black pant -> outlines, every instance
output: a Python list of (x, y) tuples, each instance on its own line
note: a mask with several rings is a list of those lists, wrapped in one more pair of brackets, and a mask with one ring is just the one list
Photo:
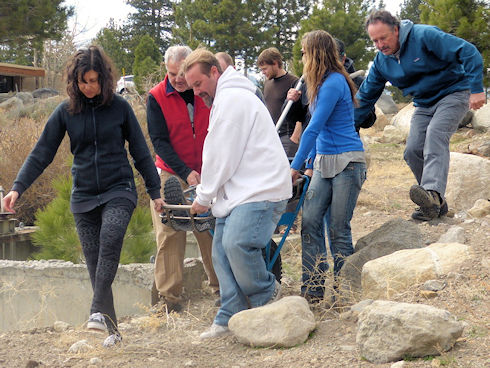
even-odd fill
[(134, 209), (134, 204), (126, 198), (116, 198), (88, 212), (74, 214), (75, 223), (84, 254), (94, 293), (90, 313), (100, 312), (104, 315), (109, 334), (117, 330), (117, 321), (114, 307), (112, 290), (111, 286), (116, 274), (125, 233)]

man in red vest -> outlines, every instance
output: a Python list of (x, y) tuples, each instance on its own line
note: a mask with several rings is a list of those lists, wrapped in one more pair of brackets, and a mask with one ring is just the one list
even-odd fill
[[(165, 53), (165, 64), (168, 72), (163, 81), (150, 90), (147, 103), (147, 117), (148, 129), (156, 156), (156, 165), (159, 172), (163, 191), (166, 180), (172, 176), (176, 176), (184, 189), (191, 185), (196, 185), (200, 183), (200, 178), (203, 145), (207, 132), (210, 110), (199, 96), (194, 96), (193, 90), (187, 84), (183, 74), (179, 73), (180, 67), (185, 58), (192, 50), (186, 46), (170, 46)], [(181, 309), (183, 282), (183, 264), (186, 241), (186, 231), (177, 231), (162, 223), (158, 213), (150, 205), (157, 244), (157, 252), (155, 262), (155, 283), (160, 297), (169, 310), (179, 311)], [(208, 231), (201, 232), (193, 231), (198, 242), (205, 270), (208, 276), (210, 286), (215, 292), (219, 290), (218, 281), (213, 268), (211, 256), (212, 244), (212, 238)]]

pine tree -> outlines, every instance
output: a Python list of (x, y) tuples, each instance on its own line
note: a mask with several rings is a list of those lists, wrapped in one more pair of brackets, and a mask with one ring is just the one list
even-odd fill
[[(133, 65), (133, 73), (135, 76), (135, 83), (139, 93), (144, 93), (148, 91), (150, 85), (155, 83), (145, 83), (147, 78), (158, 71), (162, 61), (162, 56), (155, 42), (149, 35), (146, 35), (141, 38), (140, 42), (136, 48), (134, 53), (135, 57)], [(156, 79), (160, 79), (158, 76)]]
[(131, 36), (139, 38), (147, 34), (155, 41), (162, 55), (168, 47), (171, 36), (171, 31), (174, 24), (173, 3), (171, 0), (128, 0), (127, 3), (136, 9), (136, 12), (130, 15), (131, 32)]

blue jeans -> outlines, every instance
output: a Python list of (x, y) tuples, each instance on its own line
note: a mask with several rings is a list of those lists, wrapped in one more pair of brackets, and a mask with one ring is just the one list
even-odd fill
[(231, 316), (243, 310), (264, 305), (270, 300), (275, 289), (275, 276), (267, 270), (262, 254), (262, 250), (269, 242), (278, 221), (285, 209), (287, 200), (278, 202), (263, 201), (243, 204), (234, 208), (228, 216), (223, 218), (217, 218), (214, 232), (212, 252), (213, 265), (220, 285), (221, 306), (213, 322), (226, 327)]
[(350, 162), (344, 170), (333, 178), (322, 178), (320, 171), (315, 170), (308, 190), (303, 208), (302, 229), (302, 278), (303, 284), (301, 290), (302, 294), (309, 294), (320, 298), (324, 296), (324, 283), (328, 267), (324, 231), (324, 219), (328, 211), (328, 233), (330, 248), (334, 258), (334, 275), (338, 275), (346, 257), (354, 253), (350, 223), (360, 190), (366, 178), (366, 164), (359, 162)]

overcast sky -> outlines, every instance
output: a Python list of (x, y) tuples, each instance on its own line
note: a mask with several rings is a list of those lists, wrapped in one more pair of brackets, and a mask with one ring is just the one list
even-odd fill
[[(110, 18), (114, 18), (116, 22), (123, 22), (134, 8), (126, 4), (126, 0), (65, 0), (64, 4), (75, 6), (75, 16), (70, 19), (69, 24), (70, 29), (75, 29), (77, 33), (80, 33), (76, 39), (80, 45), (87, 44), (97, 33), (100, 29), (106, 26)], [(386, 5), (386, 9), (395, 14), (400, 11), (398, 10), (402, 0), (385, 0)]]

